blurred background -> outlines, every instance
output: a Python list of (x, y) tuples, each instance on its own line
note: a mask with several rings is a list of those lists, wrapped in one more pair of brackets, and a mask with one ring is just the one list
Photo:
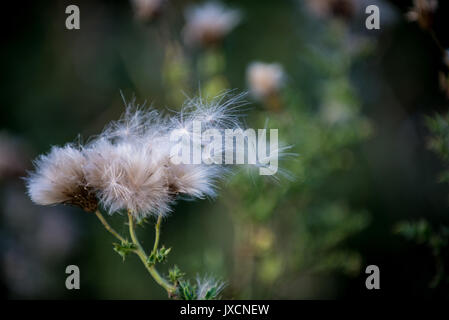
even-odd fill
[[(48, 152), (51, 147), (98, 134), (109, 121), (119, 118), (124, 111), (123, 97), (160, 109), (178, 110), (186, 98), (199, 94), (210, 98), (229, 88), (248, 92), (247, 124), (252, 128), (279, 128), (279, 138), (298, 155), (280, 163), (295, 179), (281, 176), (277, 182), (242, 170), (221, 184), (218, 199), (179, 203), (163, 225), (161, 243), (173, 249), (161, 272), (176, 264), (193, 280), (197, 274), (215, 274), (228, 283), (222, 297), (232, 299), (309, 299), (410, 297), (446, 299), (449, 295), (449, 210), (448, 193), (449, 125), (445, 114), (449, 105), (449, 70), (448, 1), (426, 1), (304, 0), (267, 1), (257, 0), (214, 2), (186, 0), (84, 1), (19, 1), (2, 10), (0, 133), (0, 293), (7, 299), (164, 299), (166, 294), (147, 273), (135, 255), (124, 260), (111, 248), (113, 240), (93, 215), (68, 206), (40, 207), (30, 202), (22, 179), (37, 155)], [(65, 289), (65, 268), (72, 263), (81, 268), (81, 290)], [(365, 289), (365, 268), (372, 263), (380, 268), (380, 290)], [(81, 29), (66, 30), (66, 7), (70, 4), (80, 6)], [(365, 8), (372, 3), (380, 8), (380, 30), (367, 30)], [(153, 244), (152, 220), (138, 231), (147, 249)], [(124, 217), (116, 216), (109, 218), (116, 230), (125, 233)]]

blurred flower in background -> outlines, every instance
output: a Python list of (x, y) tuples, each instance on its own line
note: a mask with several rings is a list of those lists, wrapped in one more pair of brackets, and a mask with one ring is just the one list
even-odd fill
[(53, 274), (60, 263), (64, 263), (76, 246), (79, 235), (78, 227), (65, 208), (51, 208), (47, 210), (37, 210), (27, 197), (22, 179), (30, 167), (30, 159), (31, 149), (25, 141), (5, 132), (0, 132), (0, 245), (2, 249), (0, 255), (1, 270), (0, 277), (10, 292), (10, 297), (25, 298), (33, 298), (47, 296), (60, 296), (64, 288), (59, 285), (55, 287), (55, 278)]
[(406, 17), (410, 21), (418, 22), (421, 28), (428, 29), (432, 26), (434, 14), (438, 7), (438, 0), (413, 0), (413, 7), (407, 12)]
[(247, 67), (247, 81), (250, 88), (250, 91), (255, 98), (265, 103), (274, 110), (280, 109), (279, 92), (285, 82), (286, 78), (284, 71), (281, 65), (277, 63), (267, 64), (269, 63), (253, 62)]
[(306, 0), (307, 5), (312, 13), (320, 17), (325, 18), (333, 16), (336, 17), (340, 17), (348, 20), (352, 18), (357, 10), (358, 2), (357, 0)]
[(166, 0), (131, 0), (134, 10), (137, 19), (145, 22), (149, 22), (156, 18), (161, 14), (164, 4)]
[(0, 132), (0, 181), (3, 179), (10, 178), (19, 177), (24, 175), (29, 163), (28, 156), (28, 152), (27, 147), (23, 141), (18, 138), (14, 137), (9, 134), (5, 132)]
[(36, 209), (24, 192), (23, 185), (14, 184), (3, 186), (1, 213), (2, 227), (0, 231), (3, 249), (0, 258), (2, 262), (2, 278), (11, 292), (13, 297), (30, 298), (59, 296), (63, 295), (65, 287), (55, 279), (63, 279), (64, 264), (76, 248), (80, 234), (79, 227), (67, 208), (58, 208)]
[(187, 45), (200, 45), (205, 47), (214, 46), (220, 43), (227, 34), (237, 26), (241, 19), (241, 14), (239, 10), (227, 8), (226, 6), (219, 2), (205, 2), (205, 3), (188, 7), (185, 12), (186, 23), (183, 32), (184, 40)]

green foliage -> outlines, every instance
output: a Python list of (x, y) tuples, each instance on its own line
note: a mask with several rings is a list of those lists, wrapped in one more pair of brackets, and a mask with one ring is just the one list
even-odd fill
[(137, 221), (137, 225), (140, 227), (144, 227), (148, 222), (148, 219), (144, 217), (142, 218)]
[[(312, 93), (302, 90), (291, 83), (283, 90), (281, 107), (278, 112), (259, 112), (252, 116), (252, 127), (263, 127), (269, 117), (268, 128), (278, 128), (282, 142), (293, 145), (291, 152), (296, 153), (280, 161), (280, 167), (287, 171), (286, 177), (280, 174), (280, 181), (269, 180), (256, 172), (252, 175), (242, 172), (232, 178), (231, 186), (224, 200), (231, 214), (237, 236), (237, 251), (251, 252), (244, 256), (234, 256), (239, 266), (230, 285), (244, 297), (249, 296), (253, 285), (268, 289), (276, 282), (279, 287), (289, 287), (288, 274), (314, 273), (327, 274), (338, 271), (348, 275), (357, 275), (362, 261), (359, 253), (346, 247), (346, 241), (366, 228), (370, 220), (368, 213), (362, 209), (353, 209), (345, 202), (349, 194), (343, 190), (350, 188), (351, 172), (357, 168), (357, 147), (371, 136), (373, 130), (370, 121), (361, 114), (359, 100), (348, 78), (351, 55), (342, 49), (337, 37), (329, 44), (339, 56), (338, 60), (346, 63), (329, 63), (329, 55), (314, 52), (307, 66), (326, 76), (313, 84), (321, 93), (318, 101), (311, 105), (307, 101), (313, 101)], [(254, 269), (246, 272), (256, 275), (255, 281), (249, 277), (242, 277), (238, 274), (240, 269), (250, 266)]]
[(151, 253), (148, 257), (147, 263), (151, 266), (157, 263), (161, 263), (166, 261), (167, 259), (167, 257), (171, 250), (171, 248), (168, 248), (168, 249), (163, 246), (161, 248), (156, 250), (156, 251)]
[(208, 290), (207, 291), (203, 299), (201, 300), (216, 300), (218, 297), (221, 291), (221, 289), (217, 287), (213, 286), (215, 287), (212, 287)]
[(427, 220), (422, 219), (415, 222), (404, 221), (397, 224), (394, 231), (398, 234), (402, 236), (406, 239), (414, 242), (418, 244), (423, 244), (429, 246), (435, 254), (439, 254), (448, 244), (449, 238), (449, 227), (441, 225), (438, 229), (431, 226)]
[(413, 241), (419, 244), (431, 243), (429, 240), (432, 236), (432, 232), (431, 227), (427, 221), (423, 219), (415, 222), (404, 221), (397, 224), (394, 229), (394, 233), (398, 234), (402, 236), (409, 241)]
[[(418, 245), (427, 247), (431, 252), (434, 258), (436, 273), (433, 279), (430, 283), (430, 287), (435, 288), (444, 281), (449, 281), (449, 277), (445, 275), (445, 257), (448, 253), (449, 233), (449, 227), (442, 225), (437, 228), (431, 225), (427, 219), (423, 218), (417, 221), (400, 221), (394, 227), (393, 232), (403, 237), (407, 240)], [(436, 153), (442, 160), (444, 165), (447, 167), (449, 163), (449, 114), (444, 115), (436, 114), (436, 115), (427, 117), (425, 121), (430, 133), (427, 144), (429, 149)], [(439, 174), (439, 182), (449, 182), (449, 170), (445, 169)]]
[(178, 287), (177, 296), (180, 300), (196, 300), (197, 296), (196, 295), (196, 286), (191, 284), (189, 280), (180, 280), (179, 283)]
[(185, 275), (185, 273), (181, 272), (181, 271), (177, 265), (176, 265), (170, 269), (169, 270), (169, 278), (172, 283), (176, 285)]
[[(431, 134), (428, 140), (428, 145), (429, 149), (435, 152), (443, 161), (446, 168), (448, 167), (449, 163), (449, 114), (443, 115), (437, 114), (432, 117), (426, 117), (426, 124)], [(449, 169), (445, 169), (440, 173), (439, 177), (439, 181), (447, 183), (449, 182)]]
[(429, 129), (431, 134), (429, 138), (428, 143), (429, 148), (440, 156), (441, 156), (444, 161), (449, 161), (449, 115), (444, 115), (436, 114), (435, 116), (426, 118), (426, 124)]
[(446, 263), (448, 254), (449, 232), (449, 227), (445, 226), (433, 227), (426, 219), (421, 219), (417, 221), (405, 221), (399, 222), (395, 227), (393, 232), (418, 245), (426, 246), (431, 252), (434, 258), (436, 271), (434, 276), (429, 285), (431, 288), (435, 288), (443, 282), (449, 283), (449, 278), (446, 274), (445, 270), (447, 269)]
[(192, 285), (189, 280), (180, 280), (178, 283), (178, 288), (177, 295), (178, 299), (185, 300), (214, 300), (219, 299), (223, 288), (223, 284), (210, 278), (206, 278), (202, 280), (198, 278), (197, 283)]
[(136, 246), (132, 243), (127, 240), (121, 243), (113, 243), (113, 250), (119, 254), (122, 258), (124, 262), (126, 257), (129, 253), (135, 252), (134, 251), (136, 248)]

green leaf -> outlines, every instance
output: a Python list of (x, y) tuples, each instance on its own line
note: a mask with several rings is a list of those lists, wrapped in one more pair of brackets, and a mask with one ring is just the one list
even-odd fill
[(136, 249), (135, 245), (127, 240), (126, 240), (121, 243), (113, 243), (113, 250), (115, 251), (122, 257), (123, 261), (125, 260), (126, 256), (130, 253), (131, 253)]
[(177, 265), (176, 264), (173, 268), (169, 269), (169, 278), (172, 283), (175, 284), (185, 276), (185, 273), (181, 272), (181, 271)]
[(212, 288), (208, 290), (204, 298), (206, 300), (212, 300), (216, 299), (219, 293), (218, 288), (214, 287), (212, 287)]
[(188, 281), (183, 280), (179, 281), (178, 294), (179, 298), (183, 300), (196, 300), (196, 287), (191, 285), (192, 284)]

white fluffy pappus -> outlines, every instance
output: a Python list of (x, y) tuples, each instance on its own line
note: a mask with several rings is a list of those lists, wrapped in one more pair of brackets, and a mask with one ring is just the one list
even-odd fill
[(170, 204), (173, 200), (168, 189), (166, 166), (153, 155), (158, 151), (148, 147), (143, 147), (139, 141), (132, 143), (125, 142), (114, 144), (104, 139), (95, 142), (85, 149), (87, 160), (85, 168), (85, 175), (88, 186), (95, 190), (100, 201), (107, 210), (111, 213), (121, 210), (128, 210), (138, 218), (152, 214), (157, 215), (163, 215), (170, 211)]
[(202, 129), (216, 129), (220, 130), (229, 129), (235, 129), (242, 126), (242, 119), (244, 116), (243, 112), (247, 110), (244, 107), (249, 104), (245, 99), (247, 95), (246, 92), (235, 94), (231, 91), (225, 91), (210, 99), (205, 98), (200, 95), (193, 98), (187, 98), (180, 112), (178, 112), (177, 116), (171, 119), (174, 120), (172, 129), (183, 128), (191, 129), (193, 121), (199, 121), (202, 125)]
[(97, 201), (95, 196), (87, 186), (84, 174), (84, 167), (86, 164), (86, 158), (80, 149), (69, 144), (63, 147), (53, 147), (48, 155), (41, 155), (34, 163), (36, 168), (35, 172), (30, 174), (26, 181), (29, 195), (33, 202), (43, 205), (48, 205), (62, 203), (76, 205), (81, 207), (87, 211), (95, 211), (97, 207)]
[[(222, 162), (191, 164), (176, 164), (171, 161), (171, 149), (177, 142), (170, 139), (173, 130), (185, 129), (191, 140), (192, 123), (198, 120), (203, 126), (202, 130), (215, 129), (222, 133), (227, 129), (241, 129), (241, 107), (246, 104), (243, 99), (244, 94), (233, 95), (228, 92), (210, 100), (195, 98), (189, 99), (180, 111), (165, 117), (153, 110), (146, 110), (130, 103), (121, 119), (110, 123), (101, 134), (95, 137), (84, 147), (75, 147), (69, 144), (62, 148), (53, 147), (50, 153), (37, 158), (35, 172), (31, 173), (27, 181), (29, 194), (34, 202), (44, 205), (62, 203), (76, 205), (88, 211), (95, 211), (99, 202), (110, 214), (123, 210), (128, 210), (138, 219), (151, 215), (165, 215), (171, 211), (171, 206), (178, 198), (199, 198), (214, 197), (217, 183), (229, 169)], [(201, 147), (204, 151), (213, 144), (202, 141)], [(226, 149), (220, 146), (217, 151), (222, 156)], [(280, 148), (281, 153), (286, 149)]]
[(126, 106), (126, 110), (119, 120), (110, 122), (103, 131), (98, 139), (107, 139), (115, 143), (126, 141), (135, 141), (145, 136), (147, 137), (159, 135), (160, 136), (166, 130), (166, 121), (157, 110), (147, 110), (136, 105), (134, 99), (128, 103), (123, 99)]
[(217, 166), (209, 165), (204, 165), (182, 164), (176, 165), (172, 164), (167, 167), (168, 173), (168, 180), (170, 191), (174, 194), (179, 194), (202, 199), (206, 197), (214, 197), (216, 194), (215, 189), (216, 181), (222, 176), (223, 170)]
[(170, 141), (170, 135), (173, 130), (183, 129), (191, 136), (193, 121), (199, 121), (207, 128), (216, 128), (220, 130), (236, 127), (239, 122), (239, 114), (237, 109), (244, 104), (242, 100), (243, 94), (233, 96), (225, 93), (207, 102), (201, 98), (188, 99), (181, 111), (174, 114), (170, 117), (164, 117), (154, 110), (145, 110), (135, 106), (133, 102), (127, 105), (127, 109), (121, 119), (110, 123), (103, 132), (84, 149), (87, 161), (84, 171), (88, 187), (96, 191), (99, 200), (107, 210), (111, 213), (121, 210), (129, 210), (135, 215), (139, 217), (150, 215), (163, 215), (169, 212), (171, 204), (180, 196), (191, 198), (202, 198), (215, 196), (215, 184), (225, 170), (222, 166), (216, 165), (192, 164), (173, 164), (170, 160), (170, 151), (174, 142)]

